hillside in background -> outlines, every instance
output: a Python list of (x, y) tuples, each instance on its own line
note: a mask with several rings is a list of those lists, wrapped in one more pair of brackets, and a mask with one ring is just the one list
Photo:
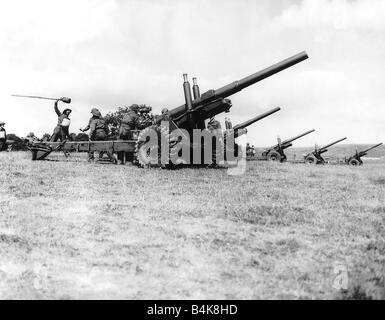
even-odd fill
[[(341, 145), (336, 145), (328, 149), (328, 152), (325, 153), (325, 158), (341, 158), (348, 157), (354, 154), (357, 146), (358, 151), (364, 150), (374, 145), (375, 144), (339, 144)], [(285, 153), (289, 159), (296, 157), (296, 159), (300, 159), (303, 155), (308, 153), (315, 149), (313, 145), (308, 147), (292, 147), (285, 150)], [(367, 157), (372, 158), (385, 158), (385, 146), (383, 145), (368, 152)], [(256, 148), (257, 155), (260, 155), (266, 148), (260, 147), (262, 148)]]

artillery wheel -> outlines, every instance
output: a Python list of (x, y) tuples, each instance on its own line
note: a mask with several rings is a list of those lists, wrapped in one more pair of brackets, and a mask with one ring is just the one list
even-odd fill
[[(160, 157), (161, 153), (159, 141), (160, 139), (160, 128), (154, 125), (149, 127), (148, 127), (139, 132), (135, 147), (134, 160), (139, 166), (144, 167), (160, 167)], [(158, 143), (148, 148), (141, 148), (150, 140), (149, 135), (152, 129), (157, 133), (158, 139)]]
[(312, 156), (309, 156), (305, 158), (305, 163), (308, 164), (316, 164), (317, 162), (316, 158)]
[[(164, 131), (161, 126), (153, 125), (146, 128), (139, 132), (137, 141), (135, 146), (134, 161), (137, 164), (141, 167), (157, 167), (170, 168), (171, 166), (169, 163), (169, 156), (170, 150), (168, 150), (166, 162), (165, 164), (162, 164), (161, 153), (161, 144), (162, 138), (170, 141), (170, 136), (169, 132)], [(155, 131), (157, 135), (157, 143), (153, 145), (148, 148), (141, 148), (149, 141), (149, 137), (151, 130)]]
[(350, 159), (348, 163), (349, 165), (354, 166), (358, 166), (362, 164), (358, 161), (359, 160), (352, 158), (354, 159)]
[(273, 151), (274, 152), (270, 152), (268, 155), (268, 160), (271, 161), (275, 161), (280, 162), (282, 159), (281, 155), (277, 152)]

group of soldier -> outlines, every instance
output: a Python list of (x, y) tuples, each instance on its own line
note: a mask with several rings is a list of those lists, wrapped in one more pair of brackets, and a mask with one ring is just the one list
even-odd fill
[[(85, 132), (89, 131), (89, 141), (104, 141), (109, 138), (110, 130), (108, 125), (98, 108), (91, 108), (91, 117), (86, 127), (80, 129), (80, 131)], [(132, 138), (131, 131), (139, 128), (139, 123), (140, 119), (139, 112), (139, 106), (136, 104), (132, 104), (129, 108), (128, 112), (124, 114), (123, 119), (122, 117), (118, 131), (117, 139), (122, 140), (129, 140)], [(62, 113), (58, 108), (58, 102), (55, 102), (54, 110), (58, 116), (58, 121), (50, 141), (53, 142), (70, 140), (69, 133), (70, 120), (69, 116), (73, 110), (69, 109), (65, 109)], [(111, 153), (106, 151), (99, 154), (99, 159), (105, 153), (111, 162), (116, 162), (116, 160)], [(89, 152), (88, 160), (90, 161), (94, 160), (94, 152)]]
[[(129, 140), (133, 139), (132, 134), (133, 130), (143, 129), (149, 122), (159, 123), (165, 120), (170, 120), (168, 108), (163, 108), (160, 115), (152, 119), (148, 118), (148, 110), (151, 111), (151, 107), (147, 107), (146, 115), (143, 119), (143, 114), (137, 104), (133, 104), (128, 109), (120, 120), (119, 126), (114, 134), (117, 140)], [(80, 129), (80, 131), (85, 132), (89, 131), (89, 141), (105, 141), (111, 139), (111, 131), (105, 119), (97, 108), (91, 108), (91, 117), (86, 127)], [(50, 138), (50, 142), (55, 142), (59, 141), (64, 142), (72, 139), (69, 133), (69, 128), (71, 123), (70, 116), (72, 110), (67, 108), (62, 111), (59, 110), (58, 101), (55, 101), (54, 110), (58, 117), (58, 121)], [(7, 146), (5, 126), (5, 122), (0, 122), (0, 151), (5, 150)], [(207, 124), (207, 130), (215, 133), (221, 131), (221, 123), (212, 117)], [(31, 132), (24, 140), (31, 144), (40, 140)], [(100, 152), (99, 159), (106, 153), (110, 161), (116, 163), (117, 161), (110, 152)], [(88, 158), (89, 162), (94, 160), (94, 152), (89, 152)], [(226, 118), (226, 129), (232, 126), (230, 121)]]

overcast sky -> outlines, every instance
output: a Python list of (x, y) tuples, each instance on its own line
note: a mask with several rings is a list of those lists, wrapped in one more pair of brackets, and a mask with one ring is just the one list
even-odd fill
[(385, 140), (385, 0), (332, 1), (325, 0), (297, 1), (284, 0), (232, 1), (227, 0), (197, 1), (177, 0), (173, 1), (87, 0), (1, 0), (0, 7), (0, 119), (6, 122), (7, 132), (23, 136), (32, 131), (39, 136), (46, 132), (51, 133), (57, 121), (51, 101), (11, 98), (11, 94), (41, 95), (55, 97), (68, 96), (73, 99), (71, 133), (88, 124), (91, 107), (98, 107), (104, 114), (121, 106), (137, 103), (150, 104), (157, 113), (164, 107), (172, 108), (183, 104), (182, 73), (188, 73), (190, 77), (197, 76), (202, 92), (220, 87), (304, 50), (309, 54), (309, 59), (232, 96), (233, 107), (229, 115), (234, 125), (279, 105), (283, 110), (251, 126), (248, 136), (249, 141), (257, 146), (274, 145), (277, 135), (284, 139), (315, 127), (316, 132), (298, 141), (297, 146), (327, 143), (347, 135), (349, 143), (375, 143)]

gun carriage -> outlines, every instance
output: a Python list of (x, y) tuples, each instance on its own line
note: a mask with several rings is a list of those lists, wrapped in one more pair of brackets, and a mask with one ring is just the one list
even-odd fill
[(304, 156), (305, 163), (312, 164), (325, 164), (326, 162), (322, 155), (323, 154), (328, 151), (328, 148), (338, 143), (347, 139), (345, 136), (344, 138), (340, 139), (329, 144), (320, 148), (316, 145), (315, 148), (315, 150), (308, 154)]
[(283, 141), (278, 137), (278, 143), (262, 152), (262, 158), (258, 159), (260, 160), (268, 160), (273, 161), (284, 162), (287, 160), (287, 156), (285, 155), (284, 150), (292, 146), (294, 141), (311, 133), (315, 131), (315, 129), (311, 129), (301, 134), (287, 140)]
[(384, 143), (379, 143), (362, 151), (358, 152), (357, 148), (356, 150), (356, 153), (345, 160), (348, 165), (354, 166), (358, 166), (363, 165), (362, 157), (366, 156), (369, 151), (374, 149), (382, 145)]

